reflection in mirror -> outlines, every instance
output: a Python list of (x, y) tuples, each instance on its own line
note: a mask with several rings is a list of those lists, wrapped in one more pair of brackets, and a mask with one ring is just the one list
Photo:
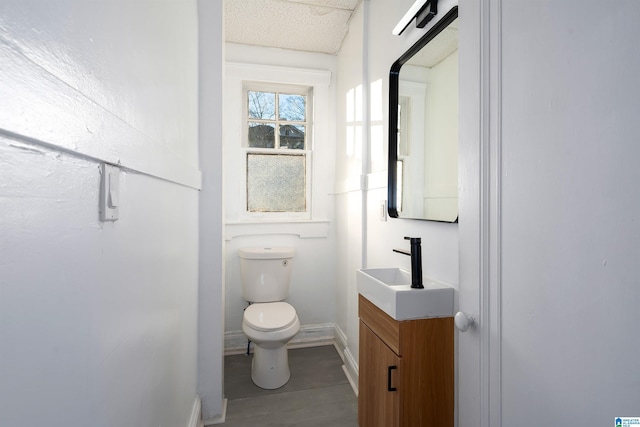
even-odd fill
[(457, 6), (455, 7), (415, 44), (393, 64), (390, 74), (390, 86), (388, 192), (389, 213), (392, 217), (456, 222), (458, 217), (458, 52)]

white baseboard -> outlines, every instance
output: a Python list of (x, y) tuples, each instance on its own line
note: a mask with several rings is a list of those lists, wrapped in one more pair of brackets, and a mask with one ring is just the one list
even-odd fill
[[(324, 324), (318, 324), (301, 326), (300, 330), (292, 340), (288, 343), (288, 348), (296, 348), (311, 347), (325, 345), (333, 345), (335, 337), (335, 323), (326, 323)], [(241, 354), (246, 353), (247, 347), (247, 338), (242, 331), (229, 331), (225, 333), (225, 355)]]
[(223, 400), (222, 409), (222, 413), (218, 416), (212, 419), (204, 420), (202, 423), (203, 426), (221, 424), (225, 423), (226, 417), (227, 404), (227, 400), (225, 397)]
[(201, 414), (201, 400), (197, 394), (192, 407), (192, 411), (189, 422), (188, 427), (202, 427)]
[(344, 353), (345, 365), (343, 365), (343, 369), (357, 397), (358, 393), (358, 362), (353, 356), (349, 348), (345, 348)]
[(347, 337), (346, 335), (338, 325), (335, 325), (335, 340), (341, 354), (341, 356), (344, 360), (343, 352), (347, 347)]
[(356, 396), (358, 395), (358, 364), (348, 346), (348, 339), (346, 335), (337, 324), (335, 327), (335, 345), (342, 359), (344, 364), (342, 368)]

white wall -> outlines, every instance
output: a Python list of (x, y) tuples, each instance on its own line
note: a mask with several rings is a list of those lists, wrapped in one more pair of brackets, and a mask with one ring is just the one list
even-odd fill
[[(388, 74), (392, 63), (426, 31), (409, 27), (401, 36), (392, 36), (391, 30), (411, 5), (411, 1), (391, 2), (380, 0), (372, 0), (367, 3), (370, 8), (368, 15), (370, 31), (368, 35), (368, 79), (370, 90), (371, 116), (369, 144), (370, 168), (368, 172), (372, 174), (367, 195), (368, 207), (367, 228), (367, 267), (385, 267), (391, 263), (407, 268), (411, 267), (409, 257), (391, 252), (396, 247), (404, 248), (407, 244), (403, 236), (422, 237), (423, 271), (425, 275), (455, 286), (458, 281), (458, 266), (457, 225), (423, 221), (405, 220), (389, 218), (386, 222), (379, 221), (379, 202), (386, 199), (386, 177), (388, 138)], [(440, 2), (438, 8), (440, 17), (446, 13), (452, 2)]]
[(430, 69), (426, 111), (425, 132), (428, 143), (425, 148), (424, 157), (424, 171), (425, 215), (429, 217), (454, 218), (458, 217), (458, 114), (458, 71), (459, 63), (457, 50)]
[(202, 401), (202, 417), (206, 425), (224, 419), (225, 405), (223, 400), (224, 368), (223, 352), (224, 320), (224, 253), (222, 225), (223, 221), (223, 157), (222, 130), (223, 102), (222, 98), (223, 66), (223, 23), (222, 2), (214, 0), (198, 0), (198, 23), (199, 35), (198, 42), (199, 76), (199, 145), (200, 165), (202, 173), (202, 185), (199, 202), (199, 275), (198, 308), (198, 393)]
[(364, 150), (364, 125), (363, 70), (363, 38), (364, 10), (362, 2), (352, 16), (350, 22), (349, 30), (338, 56), (338, 65), (336, 107), (336, 192), (337, 244), (336, 258), (337, 278), (336, 297), (336, 325), (339, 332), (336, 340), (343, 351), (348, 371), (353, 380), (357, 380), (358, 341), (357, 294), (355, 279), (355, 271), (362, 261), (362, 239), (363, 235), (362, 200), (360, 189)]
[[(53, 426), (91, 425), (100, 426), (188, 426), (196, 403), (198, 247), (198, 188), (200, 184), (197, 139), (197, 12), (195, 2), (102, 1), (92, 2), (59, 0), (50, 2), (2, 2), (0, 10), (0, 175), (0, 425), (13, 426), (38, 422)], [(122, 165), (120, 220), (104, 224), (98, 220), (99, 160)]]
[(636, 82), (640, 64), (635, 45), (639, 32), (634, 18), (640, 13), (640, 3), (622, 0), (599, 8), (597, 2), (555, 1), (522, 2), (491, 1), (462, 3), (461, 42), (461, 137), (464, 219), (460, 228), (461, 278), (460, 307), (477, 317), (476, 328), (459, 336), (459, 425), (507, 425), (530, 426), (571, 424), (589, 426), (614, 425), (614, 417), (637, 416), (640, 392), (639, 343), (633, 328), (640, 296), (637, 280), (640, 235), (637, 156), (640, 127), (635, 119), (640, 91)]
[[(458, 246), (457, 225), (422, 221), (392, 219), (380, 221), (380, 202), (386, 200), (386, 180), (388, 135), (388, 74), (392, 63), (425, 32), (410, 28), (400, 37), (391, 35), (391, 31), (413, 2), (408, 0), (393, 2), (382, 0), (370, 0), (362, 3), (351, 22), (349, 34), (339, 54), (338, 101), (345, 104), (338, 108), (337, 129), (338, 146), (344, 150), (337, 152), (337, 187), (338, 199), (336, 217), (349, 223), (341, 225), (344, 234), (339, 235), (340, 241), (349, 246), (351, 254), (338, 260), (339, 281), (338, 300), (346, 298), (346, 302), (338, 303), (339, 311), (336, 317), (345, 323), (348, 351), (353, 363), (357, 362), (358, 355), (357, 336), (357, 290), (355, 284), (355, 270), (361, 267), (384, 267), (395, 266), (410, 269), (410, 258), (393, 252), (392, 248), (409, 248), (403, 236), (422, 237), (423, 271), (425, 275), (454, 286), (458, 284)], [(351, 94), (362, 91), (365, 107), (355, 109), (356, 120), (349, 122)], [(357, 152), (346, 151), (354, 126), (358, 130), (355, 137)], [(443, 16), (451, 6), (451, 2), (440, 2), (439, 9)], [(367, 175), (363, 183), (360, 176)]]
[[(333, 190), (335, 149), (333, 116), (335, 101), (334, 79), (336, 64), (335, 56), (234, 44), (226, 44), (225, 56), (227, 70), (224, 87), (224, 111), (225, 249), (225, 348), (229, 351), (242, 351), (246, 345), (246, 338), (241, 330), (243, 311), (247, 304), (242, 298), (240, 279), (238, 249), (242, 247), (261, 246), (292, 246), (296, 248), (288, 301), (295, 307), (301, 322), (301, 332), (292, 340), (293, 344), (316, 339), (332, 339), (335, 320), (335, 231)], [(310, 219), (288, 220), (275, 220), (248, 217), (244, 209), (244, 166), (246, 159), (242, 145), (243, 81), (285, 83), (314, 87), (313, 126), (313, 149), (310, 175), (312, 190)]]
[(640, 176), (637, 160), (640, 156), (638, 110), (640, 61), (634, 40), (640, 38), (636, 17), (640, 16), (640, 3), (628, 0), (597, 8), (597, 2), (502, 2), (502, 107), (501, 111), (502, 181), (502, 305), (502, 425), (532, 426), (576, 423), (588, 426), (612, 425), (615, 416), (640, 416), (640, 369), (638, 363), (640, 344), (633, 326), (640, 301), (637, 272), (640, 264), (640, 198), (637, 188)]

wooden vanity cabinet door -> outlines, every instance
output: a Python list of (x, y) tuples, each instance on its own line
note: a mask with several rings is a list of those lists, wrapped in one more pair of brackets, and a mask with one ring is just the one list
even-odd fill
[[(396, 355), (388, 346), (360, 320), (359, 333), (359, 347), (360, 351), (359, 364), (359, 373), (358, 423), (360, 427), (399, 427), (399, 406), (401, 358)], [(389, 391), (389, 386), (396, 388), (396, 391)]]
[(433, 318), (429, 319), (413, 320), (400, 322), (400, 344), (403, 368), (400, 373), (402, 388), (400, 395), (400, 426), (405, 427), (419, 426), (424, 427), (453, 427), (454, 423), (454, 345), (453, 318)]
[[(454, 318), (433, 318), (398, 321), (393, 319), (361, 295), (359, 295), (360, 336), (359, 347), (359, 387), (358, 406), (360, 427), (454, 427)], [(392, 385), (397, 391), (387, 392), (388, 366), (398, 366), (392, 372)]]

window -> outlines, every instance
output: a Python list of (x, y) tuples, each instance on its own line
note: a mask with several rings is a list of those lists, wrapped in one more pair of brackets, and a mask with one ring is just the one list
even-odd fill
[(244, 133), (246, 152), (246, 211), (256, 213), (309, 213), (309, 173), (311, 152), (310, 129), (310, 119), (311, 92), (310, 88), (293, 86), (252, 84), (245, 86), (245, 120)]
[(404, 171), (404, 161), (410, 154), (409, 149), (410, 145), (408, 127), (408, 122), (410, 98), (406, 96), (399, 96), (397, 126), (397, 150), (396, 183), (396, 208), (397, 212), (403, 212), (403, 206), (402, 201), (404, 197), (403, 193), (405, 176)]

